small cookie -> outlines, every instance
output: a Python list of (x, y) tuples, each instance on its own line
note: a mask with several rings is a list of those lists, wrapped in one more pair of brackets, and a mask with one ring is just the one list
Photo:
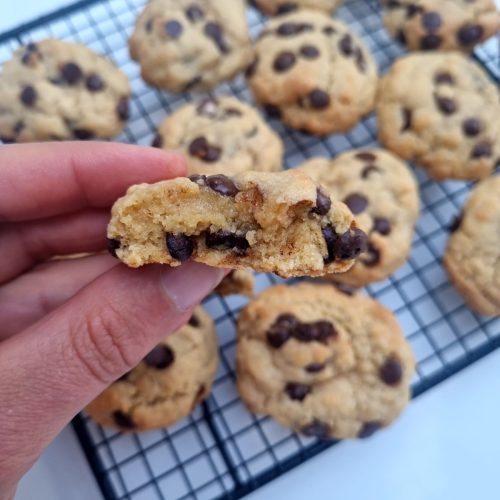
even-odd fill
[(35, 43), (31, 43), (16, 50), (11, 60), (5, 63), (0, 74), (0, 138), (4, 143), (101, 138), (109, 138), (119, 133), (129, 115), (129, 103), (130, 89), (127, 77), (108, 60), (80, 44), (65, 42), (54, 39), (46, 39)]
[(348, 296), (330, 286), (303, 283), (292, 287), (280, 285), (269, 288), (244, 308), (238, 319), (237, 366), (237, 384), (239, 393), (251, 412), (269, 415), (285, 426), (307, 435), (324, 439), (363, 438), (388, 425), (398, 416), (408, 402), (410, 382), (414, 371), (414, 358), (394, 316), (375, 300), (360, 295)]
[(308, 9), (321, 11), (327, 14), (333, 12), (342, 2), (342, 0), (291, 0), (293, 1), (285, 0), (250, 0), (250, 3), (256, 8), (260, 10), (267, 15), (279, 15), (289, 13), (296, 10), (305, 8)]
[(189, 174), (234, 174), (246, 171), (274, 171), (282, 169), (283, 145), (278, 135), (270, 128), (253, 108), (233, 97), (207, 98), (201, 102), (187, 104), (168, 117), (160, 126), (152, 146), (180, 150), (187, 159)]
[(246, 20), (246, 14), (243, 0), (232, 0), (228, 3), (217, 0), (151, 0), (139, 16), (129, 44), (131, 57), (140, 64), (142, 77), (149, 84), (162, 89), (177, 92), (198, 91), (211, 89), (221, 82), (231, 79), (249, 64), (252, 56), (252, 50)]
[(313, 134), (322, 135), (349, 130), (365, 115), (373, 109), (378, 78), (375, 62), (361, 39), (341, 23), (320, 12), (302, 10), (274, 18), (267, 23), (255, 45), (256, 58), (247, 69), (248, 82), (257, 102), (264, 106), (270, 115), (282, 119), (288, 126)]
[(331, 277), (336, 281), (357, 287), (385, 279), (399, 268), (407, 259), (411, 246), (415, 224), (419, 214), (419, 203), (418, 186), (411, 172), (404, 162), (381, 148), (371, 150), (352, 150), (337, 157), (333, 160), (318, 158), (307, 161), (300, 169), (331, 193), (334, 198), (344, 201), (355, 216), (360, 227), (368, 236), (367, 251), (361, 255), (354, 266), (348, 272)]
[(500, 243), (499, 239), (500, 229), (500, 177), (490, 177), (479, 184), (474, 188), (465, 206), (462, 217), (458, 221), (450, 238), (444, 258), (444, 263), (453, 284), (470, 306), (480, 314), (494, 316), (500, 316)]
[(239, 174), (231, 178), (222, 175), (179, 178), (150, 185), (142, 184), (130, 187), (126, 195), (114, 204), (108, 234), (111, 249), (121, 261), (131, 267), (138, 267), (150, 263), (163, 263), (176, 266), (189, 259), (217, 267), (232, 268), (251, 268), (260, 272), (273, 272), (283, 277), (302, 276), (314, 276), (347, 271), (354, 263), (354, 259), (366, 248), (366, 235), (358, 229), (350, 211), (343, 203), (334, 201), (305, 174), (295, 171), (285, 171), (280, 173), (251, 172)]
[(435, 180), (451, 179), (473, 180), (486, 177), (491, 173), (500, 157), (500, 105), (498, 89), (480, 66), (461, 53), (414, 53), (396, 61), (379, 86), (378, 111), (379, 139), (386, 147), (405, 159), (414, 160), (425, 168)]
[(188, 323), (173, 334), (168, 336), (147, 355), (139, 365), (115, 382), (87, 406), (86, 410), (95, 421), (102, 425), (116, 428), (122, 431), (137, 431), (170, 426), (190, 414), (198, 404), (209, 395), (218, 365), (218, 342), (212, 318), (203, 308), (198, 307)]
[(249, 270), (245, 269), (234, 269), (225, 277), (215, 290), (215, 292), (222, 296), (226, 296), (238, 294), (250, 297), (254, 296), (255, 281), (253, 273)]
[(384, 15), (384, 23), (390, 33), (410, 50), (459, 50), (469, 52), (477, 45), (495, 34), (500, 26), (500, 19), (494, 0), (382, 0), (387, 8)]

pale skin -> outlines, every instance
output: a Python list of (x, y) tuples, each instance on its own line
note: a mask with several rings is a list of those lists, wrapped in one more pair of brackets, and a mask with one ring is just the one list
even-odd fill
[(106, 246), (106, 229), (112, 204), (130, 185), (141, 182), (153, 182), (186, 174), (185, 163), (180, 155), (150, 148), (102, 143), (62, 143), (0, 146), (0, 475), (0, 499), (13, 498), (18, 481), (70, 419), (112, 382), (134, 367), (159, 341), (188, 320), (194, 307), (223, 279), (224, 271), (193, 263), (176, 268), (149, 266), (135, 270), (129, 269), (110, 256), (103, 253), (84, 258), (54, 261), (52, 256), (86, 252), (102, 252)]

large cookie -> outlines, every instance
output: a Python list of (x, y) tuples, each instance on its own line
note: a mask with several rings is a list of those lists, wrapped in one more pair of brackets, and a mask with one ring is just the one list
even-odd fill
[(222, 1), (218, 0), (151, 0), (138, 17), (134, 31), (130, 39), (130, 56), (140, 64), (142, 76), (146, 82), (156, 87), (175, 92), (197, 91), (211, 89), (221, 82), (232, 79), (235, 75), (247, 66), (252, 56), (252, 50), (246, 22), (246, 14), (243, 0)]
[(218, 343), (213, 321), (206, 311), (198, 306), (189, 322), (173, 334), (167, 337), (147, 355), (139, 365), (114, 383), (87, 406), (86, 410), (94, 420), (102, 425), (113, 427), (123, 431), (134, 431), (165, 427), (173, 424), (190, 414), (199, 402), (206, 398), (210, 392), (218, 364)]
[(348, 296), (328, 285), (303, 284), (292, 287), (281, 285), (267, 289), (245, 308), (238, 319), (237, 368), (237, 384), (241, 397), (253, 413), (270, 415), (283, 425), (309, 436), (315, 436), (323, 439), (365, 437), (390, 424), (400, 413), (408, 402), (410, 381), (414, 371), (414, 358), (394, 316), (378, 302), (360, 295)]
[(232, 97), (216, 97), (183, 106), (165, 120), (160, 126), (152, 146), (179, 150), (186, 156), (189, 174), (234, 174), (246, 171), (276, 171), (282, 168), (283, 144), (277, 134), (269, 127), (255, 110), (246, 104)]
[(462, 215), (450, 238), (444, 258), (444, 263), (453, 284), (472, 308), (478, 312), (485, 315), (500, 316), (500, 177), (491, 177), (483, 181), (475, 187), (466, 204)]
[(18, 142), (102, 138), (109, 138), (119, 133), (128, 117), (130, 89), (127, 77), (108, 60), (80, 44), (65, 42), (54, 39), (46, 39), (35, 43), (31, 43), (16, 50), (11, 60), (5, 63), (0, 74), (0, 136), (3, 142)]
[(384, 17), (384, 22), (389, 32), (398, 40), (412, 50), (460, 50), (469, 52), (478, 44), (495, 34), (500, 29), (500, 18), (494, 0), (382, 0), (387, 8)]
[(163, 263), (176, 266), (191, 258), (208, 265), (227, 268), (240, 268), (249, 267), (261, 272), (273, 272), (285, 277), (310, 275), (314, 276), (346, 271), (352, 266), (356, 257), (366, 248), (366, 235), (358, 229), (350, 211), (343, 203), (334, 201), (305, 174), (295, 171), (285, 171), (280, 173), (251, 172), (239, 174), (231, 178), (222, 175), (179, 178), (150, 185), (144, 184), (130, 187), (126, 195), (114, 204), (108, 234), (111, 249), (127, 266), (136, 267), (151, 263)]
[(368, 236), (368, 247), (349, 271), (332, 277), (335, 281), (357, 287), (385, 279), (398, 269), (406, 260), (410, 250), (415, 225), (419, 212), (418, 186), (411, 172), (404, 162), (383, 149), (354, 150), (340, 155), (333, 160), (318, 158), (310, 160), (300, 168), (336, 198), (345, 202), (352, 211), (360, 227)]
[(386, 147), (405, 159), (414, 160), (425, 168), (433, 179), (480, 179), (490, 174), (500, 158), (500, 105), (498, 88), (479, 65), (460, 53), (415, 53), (397, 60), (379, 86), (378, 113), (379, 139)]
[(377, 69), (372, 57), (360, 38), (339, 21), (332, 20), (329, 16), (316, 11), (302, 10), (274, 18), (267, 23), (255, 45), (256, 57), (247, 70), (248, 81), (258, 103), (264, 106), (270, 115), (280, 118), (291, 127), (311, 133), (321, 135), (350, 130), (365, 115), (373, 109), (377, 84)]
[(250, 0), (250, 3), (267, 15), (276, 15), (285, 14), (300, 9), (307, 9), (318, 10), (327, 13), (332, 13), (342, 2), (342, 0)]

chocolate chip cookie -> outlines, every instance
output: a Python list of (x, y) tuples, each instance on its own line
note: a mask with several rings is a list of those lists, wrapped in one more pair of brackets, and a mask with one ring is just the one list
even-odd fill
[(247, 26), (245, 9), (243, 0), (232, 0), (228, 3), (217, 0), (151, 0), (139, 16), (129, 44), (131, 57), (140, 64), (142, 76), (146, 82), (156, 87), (174, 92), (209, 90), (222, 81), (229, 80), (248, 65), (253, 55)]
[(494, 0), (382, 0), (386, 7), (384, 22), (389, 32), (399, 41), (411, 50), (459, 50), (470, 52), (475, 46), (495, 34), (500, 29), (500, 18)]
[(168, 336), (145, 357), (140, 364), (114, 383), (87, 406), (86, 410), (93, 419), (101, 425), (113, 427), (123, 431), (135, 431), (165, 427), (173, 424), (190, 414), (198, 404), (209, 395), (218, 365), (218, 343), (213, 321), (206, 311), (198, 307), (188, 323), (173, 334)]
[(348, 296), (331, 286), (303, 283), (292, 287), (280, 285), (267, 289), (247, 306), (238, 317), (237, 368), (237, 382), (239, 393), (251, 412), (269, 415), (285, 426), (307, 435), (324, 439), (363, 438), (388, 425), (401, 413), (409, 398), (409, 386), (414, 370), (414, 358), (394, 316), (375, 300), (359, 295)]
[(490, 175), (500, 157), (500, 104), (498, 88), (479, 65), (462, 54), (461, 53), (415, 53), (397, 60), (380, 84), (378, 102), (379, 139), (386, 147), (405, 159), (414, 160), (427, 169), (430, 176), (437, 180), (448, 179), (479, 179)]
[(205, 176), (199, 175), (130, 187), (126, 195), (114, 204), (108, 234), (110, 250), (123, 262), (132, 268), (151, 263), (163, 263), (176, 266), (189, 259), (217, 267), (232, 268), (250, 268), (262, 272), (273, 272), (284, 277), (309, 275), (314, 276), (347, 271), (366, 247), (366, 235), (357, 226), (351, 213), (345, 204), (332, 200), (329, 194), (320, 188), (305, 174), (293, 170), (278, 173), (248, 172), (229, 177), (223, 175)]
[(5, 63), (0, 74), (0, 138), (4, 143), (78, 139), (109, 138), (120, 132), (129, 116), (129, 103), (130, 89), (127, 77), (108, 60), (80, 44), (65, 42), (54, 39), (47, 39), (18, 48), (14, 53), (12, 59)]
[(348, 272), (331, 277), (336, 281), (357, 287), (385, 279), (398, 269), (406, 260), (410, 250), (415, 225), (419, 212), (418, 186), (411, 172), (404, 162), (382, 149), (351, 150), (331, 160), (323, 158), (309, 160), (299, 168), (331, 193), (333, 197), (346, 203), (354, 215), (360, 227), (368, 236), (367, 251), (361, 255), (354, 266)]
[(306, 9), (318, 10), (327, 13), (332, 13), (342, 2), (342, 0), (294, 0), (290, 1), (286, 0), (250, 0), (250, 3), (265, 14), (270, 15), (279, 15), (289, 13), (296, 10), (305, 8)]
[(371, 55), (361, 39), (341, 23), (320, 12), (302, 10), (274, 18), (268, 22), (255, 44), (255, 58), (246, 71), (248, 82), (257, 102), (264, 106), (270, 116), (280, 118), (289, 126), (312, 134), (322, 135), (349, 130), (365, 115), (373, 109), (377, 84), (377, 68)]
[(161, 125), (153, 142), (153, 146), (179, 150), (186, 156), (189, 174), (234, 174), (246, 171), (274, 171), (282, 169), (283, 145), (278, 135), (270, 128), (253, 108), (235, 98), (226, 96), (208, 98), (200, 102), (187, 104), (168, 117)]
[(255, 283), (254, 275), (250, 270), (244, 269), (233, 269), (222, 281), (215, 290), (215, 292), (222, 296), (226, 296), (238, 294), (244, 295), (248, 297), (252, 297), (254, 293)]
[(453, 284), (472, 308), (483, 315), (500, 316), (500, 247), (499, 243), (500, 225), (500, 177), (490, 177), (476, 186), (466, 204), (462, 215), (453, 229), (444, 258), (444, 263)]

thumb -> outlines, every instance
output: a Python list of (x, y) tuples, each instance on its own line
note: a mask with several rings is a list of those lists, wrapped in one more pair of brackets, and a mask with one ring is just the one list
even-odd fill
[(0, 499), (3, 487), (18, 480), (45, 447), (76, 413), (115, 380), (135, 366), (163, 337), (179, 328), (190, 316), (193, 309), (223, 278), (225, 271), (190, 262), (179, 268), (150, 266), (135, 271), (118, 265), (91, 283), (61, 307), (20, 334), (13, 336), (0, 344), (0, 441), (2, 449), (0, 456)]

